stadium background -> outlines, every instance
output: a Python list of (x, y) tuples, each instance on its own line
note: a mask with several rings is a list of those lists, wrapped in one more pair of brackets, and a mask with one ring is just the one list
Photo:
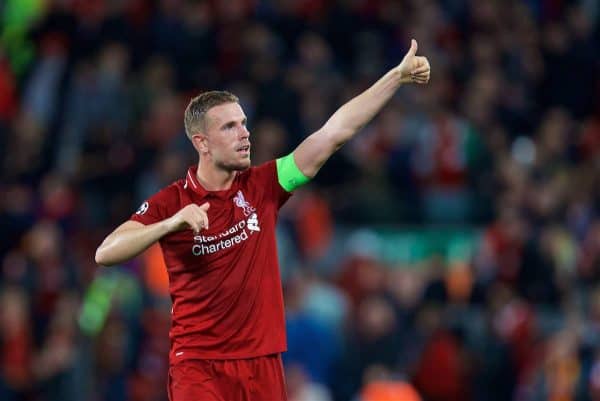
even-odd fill
[(102, 238), (157, 189), (180, 177), (196, 157), (183, 132), (183, 111), (190, 97), (205, 89), (227, 89), (237, 94), (249, 118), (255, 164), (284, 154), (321, 125), (336, 108), (401, 60), (413, 36), (433, 66), (430, 85), (403, 87), (387, 108), (325, 166), (315, 181), (297, 193), (282, 210), (278, 232), (287, 311), (289, 351), (285, 356), (290, 401), (383, 401), (388, 390), (432, 401), (509, 400), (600, 401), (600, 68), (599, 3), (594, 0), (397, 0), (242, 0), (218, 1), (149, 0), (5, 0), (0, 6), (0, 399), (8, 401), (164, 401), (170, 308), (160, 254), (156, 247), (126, 265), (99, 270), (92, 255)]

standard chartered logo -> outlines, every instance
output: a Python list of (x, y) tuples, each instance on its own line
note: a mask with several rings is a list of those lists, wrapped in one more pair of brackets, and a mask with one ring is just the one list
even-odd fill
[(254, 213), (246, 220), (248, 221), (242, 220), (219, 234), (211, 236), (201, 235), (194, 236), (194, 244), (192, 247), (192, 251), (193, 255), (198, 256), (212, 254), (232, 247), (239, 244), (248, 239), (251, 234), (260, 230), (258, 218), (256, 213)]

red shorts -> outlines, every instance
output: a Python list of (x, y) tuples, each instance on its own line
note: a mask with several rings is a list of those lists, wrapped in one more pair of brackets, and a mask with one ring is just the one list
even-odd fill
[(279, 354), (271, 355), (248, 359), (230, 360), (184, 360), (169, 368), (168, 387), (169, 401), (287, 401), (282, 362)]

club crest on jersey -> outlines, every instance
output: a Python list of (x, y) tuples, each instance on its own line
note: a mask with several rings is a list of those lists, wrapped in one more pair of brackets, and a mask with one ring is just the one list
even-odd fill
[(142, 215), (148, 210), (149, 206), (148, 202), (147, 201), (143, 203), (142, 203), (136, 212), (136, 214), (141, 215)]
[(250, 203), (245, 200), (243, 193), (239, 189), (236, 195), (233, 200), (234, 204), (238, 207), (243, 209), (243, 212), (246, 217), (250, 216), (250, 215), (256, 211), (256, 209), (249, 204)]

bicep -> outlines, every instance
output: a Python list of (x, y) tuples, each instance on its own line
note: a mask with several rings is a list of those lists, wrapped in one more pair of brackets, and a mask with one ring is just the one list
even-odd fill
[[(138, 229), (144, 227), (145, 225), (139, 222), (131, 220), (128, 220), (120, 225), (104, 238), (97, 251), (97, 255), (101, 250), (105, 250), (108, 247), (115, 243), (116, 240), (118, 240), (121, 234), (129, 231)], [(103, 263), (97, 262), (103, 264)]]
[(302, 173), (309, 178), (313, 178), (322, 166), (333, 153), (340, 147), (325, 130), (322, 129), (312, 134), (303, 141), (300, 144), (293, 152), (295, 162)]
[(119, 226), (114, 230), (112, 234), (117, 234), (121, 232), (126, 231), (133, 229), (137, 229), (145, 226), (145, 225), (137, 221), (132, 220), (128, 220)]

